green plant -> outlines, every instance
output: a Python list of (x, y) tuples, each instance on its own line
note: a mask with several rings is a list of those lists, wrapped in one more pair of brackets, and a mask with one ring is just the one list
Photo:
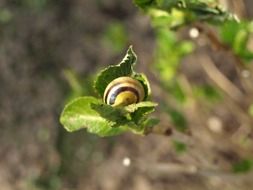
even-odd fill
[(109, 83), (118, 77), (127, 76), (131, 77), (141, 82), (144, 88), (147, 100), (150, 99), (150, 94), (151, 92), (148, 81), (144, 74), (136, 73), (133, 68), (137, 60), (137, 58), (131, 47), (128, 50), (126, 55), (122, 61), (117, 65), (110, 66), (100, 72), (95, 81), (94, 86), (100, 98), (96, 98), (91, 96), (82, 97), (75, 99), (66, 105), (61, 115), (60, 121), (68, 131), (75, 131), (86, 127), (88, 132), (96, 134), (100, 136), (108, 136), (117, 135), (127, 131), (131, 131), (137, 134), (144, 134), (153, 126), (157, 123), (156, 119), (148, 117), (148, 114), (152, 113), (157, 104), (150, 101), (142, 101), (138, 103), (122, 106), (118, 106), (114, 107), (103, 103), (102, 99), (105, 90)]
[[(235, 121), (240, 123), (237, 130), (252, 131), (252, 117), (253, 113), (252, 104), (252, 64), (253, 57), (252, 44), (252, 21), (243, 19), (239, 20), (237, 16), (225, 10), (219, 5), (217, 0), (134, 0), (134, 2), (145, 14), (149, 16), (155, 32), (155, 37), (156, 43), (154, 60), (151, 66), (155, 69), (154, 71), (159, 82), (159, 88), (164, 94), (161, 101), (162, 112), (167, 114), (172, 128), (184, 133), (190, 130), (194, 130), (196, 122), (203, 128), (208, 125), (211, 130), (225, 134), (227, 131), (220, 131), (224, 126), (230, 128), (232, 123), (228, 122), (223, 125), (222, 121), (223, 117), (219, 116), (216, 122), (212, 122), (210, 115), (218, 113), (221, 109), (231, 114)], [(251, 150), (253, 143), (247, 132), (234, 132), (235, 138), (230, 140), (246, 152)], [(194, 69), (198, 68), (197, 73), (190, 74), (186, 70), (182, 71), (182, 59), (194, 53), (194, 57), (199, 65), (193, 64)], [(233, 172), (247, 172), (252, 170), (252, 159), (242, 159), (242, 161), (232, 165)], [(177, 152), (185, 151), (188, 146), (188, 142), (184, 143), (177, 139), (173, 144)], [(230, 147), (239, 155), (243, 157), (235, 147)], [(219, 53), (223, 56), (218, 59), (214, 56)], [(189, 31), (189, 35), (187, 38), (184, 31)], [(196, 33), (191, 37), (190, 31), (194, 31)], [(190, 113), (190, 110), (194, 110), (194, 113)], [(242, 109), (243, 105), (247, 105)]]
[[(205, 36), (205, 40), (217, 48), (229, 53), (240, 67), (248, 69), (245, 63), (250, 63), (253, 58), (253, 54), (248, 45), (252, 31), (252, 22), (248, 21), (239, 21), (237, 16), (223, 9), (216, 0), (134, 0), (133, 2), (147, 15), (149, 16), (155, 33), (156, 47), (154, 53), (154, 59), (151, 67), (156, 72), (159, 82), (159, 87), (166, 94), (161, 101), (161, 107), (162, 112), (167, 114), (173, 127), (180, 132), (188, 132), (188, 123), (187, 112), (189, 105), (199, 104), (205, 112), (212, 111), (215, 107), (217, 102), (223, 101), (226, 94), (233, 102), (235, 98), (233, 90), (237, 91), (241, 95), (240, 89), (235, 86), (227, 77), (221, 73), (212, 61), (207, 68), (204, 63), (201, 65), (210, 79), (201, 81), (200, 85), (188, 80), (180, 71), (182, 59), (195, 51), (198, 45), (191, 39), (180, 36), (177, 32), (182, 28), (190, 27)], [(149, 132), (154, 125), (158, 123), (157, 119), (149, 118), (147, 115), (154, 111), (156, 104), (147, 100), (134, 104), (118, 107), (113, 107), (102, 102), (102, 98), (107, 85), (117, 77), (126, 76), (130, 76), (142, 82), (145, 88), (145, 93), (150, 94), (150, 89), (147, 79), (144, 74), (136, 73), (133, 69), (137, 57), (130, 47), (126, 56), (121, 63), (115, 66), (111, 66), (100, 72), (95, 82), (95, 88), (100, 98), (90, 97), (83, 97), (75, 99), (66, 106), (61, 116), (61, 122), (68, 131), (74, 131), (83, 128), (87, 128), (88, 132), (94, 133), (103, 136), (117, 135), (127, 131), (131, 131), (137, 134), (145, 134)], [(105, 35), (105, 41), (113, 42), (116, 41), (115, 51), (120, 51), (126, 42), (124, 28), (118, 22), (108, 26)], [(217, 74), (224, 80), (226, 85), (220, 85), (220, 78), (216, 78)], [(207, 27), (214, 27), (215, 33)], [(251, 107), (246, 112), (252, 114)], [(228, 83), (231, 88), (227, 88)], [(251, 125), (248, 121), (247, 125)]]

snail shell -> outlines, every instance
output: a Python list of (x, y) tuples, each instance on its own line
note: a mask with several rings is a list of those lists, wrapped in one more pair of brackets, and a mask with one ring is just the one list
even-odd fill
[(112, 106), (116, 106), (120, 105), (124, 106), (143, 101), (144, 97), (145, 97), (145, 93), (143, 85), (137, 80), (130, 77), (129, 77), (123, 76), (125, 77), (120, 77), (115, 79), (111, 82), (108, 85), (105, 90), (103, 99), (105, 103)]

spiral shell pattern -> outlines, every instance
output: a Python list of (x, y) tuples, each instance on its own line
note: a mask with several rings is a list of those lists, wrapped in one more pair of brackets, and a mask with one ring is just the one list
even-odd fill
[(103, 99), (105, 103), (112, 106), (116, 106), (120, 105), (124, 106), (139, 102), (143, 100), (145, 96), (145, 92), (142, 84), (137, 80), (133, 78), (124, 76), (125, 77), (120, 77), (115, 79), (111, 82), (108, 85), (105, 90)]

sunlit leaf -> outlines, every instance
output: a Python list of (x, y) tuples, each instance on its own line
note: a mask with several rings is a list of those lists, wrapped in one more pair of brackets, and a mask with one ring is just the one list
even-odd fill
[(249, 22), (244, 21), (238, 22), (232, 21), (228, 21), (221, 27), (220, 32), (221, 37), (224, 42), (231, 47), (231, 48), (235, 53), (236, 54), (246, 61), (251, 61), (253, 58), (253, 52), (248, 49), (249, 38), (251, 33), (252, 33), (251, 27), (251, 23)]
[(110, 82), (116, 78), (123, 76), (131, 76), (133, 73), (133, 66), (136, 62), (137, 58), (135, 53), (133, 52), (132, 47), (130, 47), (127, 52), (127, 53), (121, 62), (117, 65), (112, 65), (106, 68), (99, 73), (95, 82), (94, 86), (96, 90), (101, 97), (103, 97), (103, 94), (107, 86)]
[(107, 121), (107, 120), (99, 115), (91, 106), (93, 104), (101, 104), (101, 101), (98, 100), (93, 97), (82, 97), (76, 99), (68, 104), (67, 104), (62, 113), (60, 118), (60, 122), (62, 123), (66, 130), (70, 131), (70, 132), (82, 129), (83, 128), (87, 128), (87, 129), (90, 133), (94, 133), (100, 136), (109, 136), (119, 134), (127, 130), (127, 128), (123, 127), (114, 128), (112, 127), (115, 123)]

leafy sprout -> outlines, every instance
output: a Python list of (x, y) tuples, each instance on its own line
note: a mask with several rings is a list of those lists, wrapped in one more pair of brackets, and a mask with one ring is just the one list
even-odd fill
[(102, 102), (102, 99), (105, 89), (110, 82), (115, 79), (122, 76), (129, 76), (138, 80), (143, 84), (146, 96), (149, 96), (151, 92), (148, 80), (144, 74), (134, 72), (134, 66), (138, 58), (130, 46), (126, 54), (126, 55), (120, 63), (116, 65), (112, 65), (106, 68), (99, 73), (96, 80), (95, 79), (94, 87), (100, 97), (98, 98), (90, 96), (80, 97), (75, 99), (66, 105), (60, 117), (60, 121), (67, 131), (72, 132), (84, 128), (86, 128), (88, 132), (96, 134), (100, 136), (111, 136), (120, 134), (127, 131), (131, 131), (136, 134), (144, 134), (159, 121), (156, 120), (147, 116), (155, 110), (156, 103), (148, 101), (141, 102), (122, 107), (113, 107)]

